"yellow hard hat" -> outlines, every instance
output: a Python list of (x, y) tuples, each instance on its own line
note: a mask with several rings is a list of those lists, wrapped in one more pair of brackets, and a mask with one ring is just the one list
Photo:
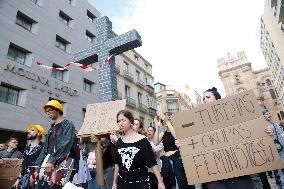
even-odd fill
[(44, 110), (45, 109), (50, 106), (51, 107), (53, 107), (61, 111), (62, 112), (63, 112), (63, 108), (61, 104), (56, 100), (50, 100), (50, 101), (43, 105)]
[(35, 128), (41, 133), (42, 137), (45, 137), (46, 134), (45, 131), (42, 126), (38, 125), (30, 124), (28, 125), (27, 125), (26, 129), (27, 131), (33, 128)]

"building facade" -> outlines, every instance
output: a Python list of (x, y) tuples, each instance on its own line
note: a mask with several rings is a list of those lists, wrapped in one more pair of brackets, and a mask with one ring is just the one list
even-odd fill
[(0, 119), (2, 120), (0, 126), (0, 136), (1, 140), (5, 140), (7, 136), (12, 136), (8, 133), (20, 133), (24, 131), (27, 124), (32, 123), (37, 124), (41, 124), (45, 129), (49, 128), (50, 121), (41, 107), (43, 104), (52, 99), (57, 99), (63, 104), (64, 110), (64, 116), (73, 121), (77, 130), (81, 127), (84, 116), (84, 111), (87, 104), (98, 102), (99, 97), (98, 88), (98, 81), (97, 74), (93, 72), (85, 72), (80, 68), (71, 66), (68, 70), (58, 71), (42, 68), (35, 64), (36, 59), (49, 67), (63, 67), (72, 60), (74, 52), (92, 45), (95, 41), (96, 32), (95, 19), (101, 15), (87, 0), (24, 0), (20, 1), (14, 0), (2, 0), (0, 3), (0, 58), (1, 62), (0, 67)]
[(127, 104), (126, 108), (133, 112), (134, 117), (138, 118), (144, 123), (146, 127), (152, 125), (154, 116), (156, 115), (156, 103), (154, 89), (154, 78), (152, 74), (152, 65), (138, 53), (134, 50), (130, 50), (120, 55), (115, 57), (117, 80), (118, 99), (126, 99)]
[(185, 111), (190, 109), (196, 106), (201, 103), (202, 103), (202, 98), (195, 90), (191, 89), (187, 86), (174, 86), (170, 85), (166, 86), (165, 84), (160, 83), (156, 83), (155, 86), (155, 91), (157, 107), (157, 111), (158, 115), (159, 115), (166, 112), (176, 113), (180, 111)]
[(282, 0), (265, 0), (265, 7), (264, 12), (261, 18), (261, 34), (260, 45), (268, 66), (272, 73), (272, 78), (274, 85), (275, 83), (276, 90), (279, 95), (280, 99), (282, 103), (282, 107), (284, 107), (284, 5), (283, 7), (284, 1)]
[(271, 111), (273, 117), (273, 121), (278, 122), (284, 121), (284, 114), (283, 109), (281, 105), (279, 97), (276, 92), (271, 76), (271, 71), (267, 68), (255, 71), (252, 70), (252, 67), (245, 54), (245, 52), (238, 52), (236, 56), (229, 55), (225, 58), (218, 59), (219, 74), (222, 80), (227, 97), (228, 96), (233, 95), (246, 90), (253, 90), (255, 94), (259, 104), (261, 107), (265, 107)]

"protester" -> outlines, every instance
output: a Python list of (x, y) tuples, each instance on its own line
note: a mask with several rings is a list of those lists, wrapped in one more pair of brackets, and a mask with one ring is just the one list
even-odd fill
[[(157, 163), (160, 169), (161, 169), (161, 158), (160, 160), (161, 153), (163, 150), (163, 146), (162, 141), (160, 144), (156, 145), (154, 142), (154, 137), (156, 130), (156, 128), (152, 126), (149, 126), (147, 130), (147, 138), (150, 143), (156, 158)], [(151, 171), (150, 173), (150, 182), (153, 189), (157, 189), (158, 183), (158, 182), (155, 176)]]
[(0, 152), (6, 150), (7, 148), (6, 143), (0, 143)]
[[(242, 177), (237, 177), (228, 179), (210, 182), (205, 184), (208, 189), (254, 189), (253, 182), (250, 176), (240, 176)], [(215, 87), (214, 87), (211, 89), (206, 90), (203, 94), (203, 103), (207, 104), (208, 103), (213, 102), (217, 100), (221, 99), (221, 96)]]
[(134, 131), (140, 134), (145, 135), (144, 126), (144, 124), (140, 119), (136, 118), (134, 120), (133, 129)]
[(123, 136), (117, 140), (115, 156), (115, 164), (114, 177), (112, 189), (151, 189), (149, 179), (149, 175), (148, 168), (151, 168), (155, 175), (158, 181), (158, 189), (165, 189), (155, 157), (150, 144), (146, 137), (138, 133), (133, 130), (134, 118), (131, 112), (127, 110), (121, 110), (117, 115), (117, 122), (121, 131), (123, 131)]
[(105, 185), (102, 186), (102, 189), (110, 189), (112, 188), (113, 178), (114, 170), (113, 172), (114, 162), (114, 154), (115, 148), (114, 144), (112, 144), (109, 138), (101, 138), (102, 144), (103, 149), (102, 150), (103, 156), (102, 154), (103, 163), (103, 167), (104, 175)]
[(15, 158), (22, 159), (23, 156), (21, 152), (17, 150), (18, 143), (19, 143), (17, 138), (10, 138), (6, 143), (7, 147), (8, 148), (2, 151), (0, 151), (0, 158)]
[[(51, 100), (43, 106), (43, 108), (50, 119), (54, 121), (47, 133), (45, 143), (42, 151), (36, 162), (37, 166), (41, 167), (44, 160), (47, 155), (50, 155), (47, 162), (45, 166), (45, 174), (49, 174), (65, 160), (69, 158), (75, 159), (75, 164), (74, 168), (77, 169), (78, 167), (78, 157), (76, 157), (76, 139), (75, 128), (72, 122), (68, 120), (63, 117), (63, 108), (61, 104), (56, 100)], [(52, 189), (62, 188), (62, 185), (56, 185), (51, 186), (46, 182), (43, 183), (43, 188)], [(36, 177), (38, 174), (39, 170), (37, 170)], [(72, 180), (72, 176), (70, 180)], [(32, 176), (31, 179), (33, 181)]]
[[(155, 123), (156, 125), (155, 141), (156, 145), (157, 145), (162, 142), (164, 149), (164, 155), (165, 156), (161, 157), (162, 161), (162, 167), (161, 172), (167, 189), (179, 189), (196, 188), (193, 186), (188, 186), (187, 180), (183, 164), (181, 158), (179, 150), (176, 144), (176, 134), (171, 122), (171, 116), (172, 114), (168, 112), (156, 119)], [(160, 132), (162, 126), (164, 132)]]
[[(265, 119), (267, 123), (267, 131), (269, 134), (270, 132), (273, 137), (274, 142), (280, 156), (282, 163), (284, 163), (284, 141), (282, 137), (283, 131), (281, 127), (277, 124), (272, 122), (272, 117), (268, 109), (264, 108), (261, 111), (261, 112)], [(278, 171), (278, 174), (275, 174), (276, 178), (279, 174), (280, 178), (280, 183), (278, 183), (281, 189), (284, 189), (284, 169), (280, 170), (282, 171)], [(277, 173), (277, 171), (275, 172)]]
[(88, 182), (88, 189), (99, 189), (99, 187), (96, 182), (96, 174), (97, 176), (96, 167), (96, 160), (95, 149), (94, 147), (93, 151), (90, 152), (88, 156), (87, 162), (89, 170), (91, 177), (91, 178)]
[(73, 180), (73, 184), (77, 185), (75, 186), (86, 188), (88, 184), (88, 182), (91, 178), (89, 170), (87, 164), (87, 156), (88, 156), (86, 144), (84, 141), (84, 143), (80, 143), (79, 140), (78, 140), (80, 152), (80, 156), (78, 172), (74, 175)]
[(35, 125), (31, 124), (26, 127), (26, 129), (28, 133), (26, 138), (28, 142), (23, 154), (23, 158), (22, 169), (20, 174), (15, 183), (13, 187), (17, 189), (19, 188), (23, 189), (27, 189), (32, 188), (29, 186), (33, 184), (34, 183), (30, 183), (29, 180), (30, 177), (34, 168), (30, 167), (35, 166), (35, 162), (40, 154), (43, 147), (43, 143), (42, 140), (45, 136), (45, 130), (39, 125)]

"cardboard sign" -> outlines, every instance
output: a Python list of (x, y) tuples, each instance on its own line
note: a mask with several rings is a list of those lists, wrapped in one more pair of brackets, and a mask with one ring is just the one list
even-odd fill
[(191, 184), (203, 183), (213, 181), (236, 177), (271, 170), (279, 169), (284, 166), (281, 162), (273, 140), (265, 131), (267, 124), (263, 117), (260, 113), (260, 109), (255, 97), (253, 91), (248, 91), (210, 103), (202, 105), (188, 111), (178, 113), (173, 116), (173, 123), (177, 137), (180, 141), (181, 145), (180, 149), (182, 158), (188, 181)]
[(125, 109), (126, 104), (126, 100), (125, 99), (123, 100), (114, 101), (106, 102), (102, 103), (90, 104), (87, 105), (85, 118), (82, 126), (78, 133), (79, 136), (86, 135), (94, 134), (97, 135), (109, 133), (119, 130), (117, 123), (117, 113), (121, 110)]
[(23, 160), (22, 159), (8, 158), (4, 158), (0, 160), (0, 179), (14, 179), (18, 177), (21, 171), (22, 163)]

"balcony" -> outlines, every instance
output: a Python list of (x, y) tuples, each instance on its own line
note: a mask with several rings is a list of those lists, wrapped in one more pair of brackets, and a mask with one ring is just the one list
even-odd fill
[(177, 113), (179, 110), (175, 108), (174, 109), (172, 108), (168, 108), (168, 112), (171, 112), (173, 114)]
[(154, 117), (155, 116), (157, 115), (157, 111), (155, 109), (149, 108), (148, 107), (149, 113), (150, 115)]
[(138, 110), (142, 112), (147, 113), (147, 106), (141, 103), (138, 103)]
[(129, 97), (126, 97), (126, 105), (133, 108), (136, 108), (136, 104), (135, 100)]
[(138, 86), (143, 89), (144, 89), (144, 85), (145, 86), (143, 81), (141, 81), (138, 77), (136, 80), (137, 87)]
[(120, 66), (119, 65), (115, 65), (115, 70), (118, 75), (120, 72)]
[(124, 70), (123, 75), (124, 77), (130, 81), (133, 81), (133, 76), (130, 72), (129, 74), (129, 71)]
[(146, 91), (147, 91), (152, 94), (156, 93), (155, 92), (154, 87), (148, 83), (146, 85)]

